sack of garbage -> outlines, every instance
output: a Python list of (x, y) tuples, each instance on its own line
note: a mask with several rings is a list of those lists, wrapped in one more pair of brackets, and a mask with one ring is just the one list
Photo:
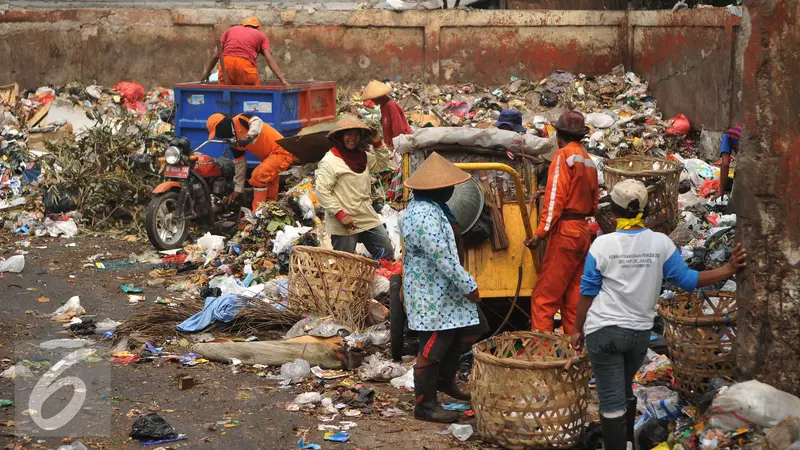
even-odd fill
[(686, 136), (684, 135), (688, 134), (691, 128), (691, 124), (686, 116), (682, 114), (679, 114), (671, 119), (672, 123), (665, 131), (665, 135)]
[(398, 153), (403, 154), (438, 145), (457, 145), (495, 149), (499, 151), (520, 151), (530, 155), (541, 155), (552, 151), (555, 142), (551, 139), (539, 137), (534, 130), (530, 130), (523, 136), (518, 133), (506, 130), (452, 127), (438, 127), (436, 128), (422, 128), (409, 135), (400, 135), (394, 138), (394, 148)]
[(763, 427), (773, 427), (789, 416), (796, 415), (800, 408), (800, 398), (758, 381), (752, 380), (721, 389), (711, 405), (710, 427), (734, 430), (741, 428), (748, 428), (753, 424)]
[(6, 272), (15, 273), (20, 273), (24, 268), (25, 264), (25, 260), (23, 255), (15, 255), (4, 260), (0, 257), (0, 273)]

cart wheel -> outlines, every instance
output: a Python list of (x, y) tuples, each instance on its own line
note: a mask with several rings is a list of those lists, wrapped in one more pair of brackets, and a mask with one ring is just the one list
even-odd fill
[(401, 296), (402, 283), (402, 279), (401, 275), (392, 275), (390, 278), (390, 321), (391, 351), (392, 359), (396, 361), (401, 361), (403, 354), (406, 321), (407, 319)]

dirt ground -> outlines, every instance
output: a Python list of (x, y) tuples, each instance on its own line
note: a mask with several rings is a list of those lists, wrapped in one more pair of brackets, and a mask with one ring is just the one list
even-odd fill
[[(194, 367), (183, 367), (176, 362), (147, 362), (126, 365), (112, 363), (111, 378), (112, 435), (108, 436), (77, 436), (90, 448), (122, 449), (142, 448), (142, 444), (127, 437), (136, 418), (127, 415), (131, 409), (159, 412), (177, 431), (188, 436), (184, 441), (164, 444), (163, 448), (234, 449), (296, 449), (300, 436), (326, 449), (412, 449), (495, 448), (482, 442), (475, 436), (463, 443), (447, 435), (439, 434), (446, 426), (416, 421), (409, 415), (382, 419), (378, 410), (367, 416), (342, 418), (358, 424), (349, 430), (351, 438), (349, 443), (326, 442), (317, 427), (322, 423), (313, 413), (285, 411), (285, 404), (292, 401), (297, 394), (310, 390), (309, 384), (296, 386), (290, 390), (279, 390), (276, 382), (257, 376), (253, 370), (233, 374), (230, 366), (212, 363)], [(117, 272), (97, 269), (88, 260), (92, 255), (109, 252), (108, 259), (122, 258), (149, 248), (146, 242), (130, 243), (109, 237), (80, 235), (74, 239), (21, 237), (3, 232), (0, 236), (0, 256), (7, 258), (20, 248), (16, 242), (30, 240), (24, 271), (19, 274), (6, 273), (0, 281), (0, 371), (14, 365), (14, 344), (21, 341), (58, 339), (72, 337), (60, 324), (46, 317), (72, 296), (78, 295), (88, 316), (98, 321), (109, 318), (119, 321), (136, 313), (143, 303), (131, 305), (120, 288), (121, 283), (145, 287), (148, 303), (160, 295), (171, 295), (163, 287), (147, 288), (147, 269)], [(15, 434), (13, 423), (15, 406), (0, 408), (0, 443), (12, 447), (22, 439)], [(386, 384), (377, 384), (367, 386), (400, 402), (413, 402), (413, 395)], [(61, 438), (34, 439), (23, 448), (56, 448), (62, 444)], [(0, 378), (0, 399), (14, 399), (14, 381)], [(198, 384), (187, 390), (178, 390), (176, 377), (183, 374), (192, 375)], [(209, 431), (208, 423), (230, 420), (234, 427), (217, 426), (215, 431)], [(107, 354), (111, 344), (100, 342), (100, 354)], [(50, 298), (50, 303), (39, 303), (39, 296)], [(474, 420), (464, 417), (463, 422), (475, 425)]]

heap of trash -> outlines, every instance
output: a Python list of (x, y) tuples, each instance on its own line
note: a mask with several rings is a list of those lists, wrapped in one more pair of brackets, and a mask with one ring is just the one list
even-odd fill
[(0, 87), (0, 101), (4, 108), (0, 123), (0, 219), (14, 233), (37, 235), (73, 235), (55, 231), (45, 222), (80, 222), (94, 229), (115, 228), (137, 229), (143, 220), (144, 209), (157, 176), (156, 160), (164, 151), (172, 133), (173, 91), (161, 87), (147, 93), (142, 86), (132, 82), (122, 82), (112, 88), (74, 83), (58, 87), (42, 87), (21, 92), (16, 84)]

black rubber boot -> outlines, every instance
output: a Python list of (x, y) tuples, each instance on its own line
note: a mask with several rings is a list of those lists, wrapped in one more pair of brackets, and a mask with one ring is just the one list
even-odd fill
[(601, 414), (600, 416), (605, 450), (627, 450), (627, 420), (626, 413), (618, 417), (608, 418)]
[(417, 419), (433, 422), (444, 423), (452, 423), (456, 422), (459, 416), (458, 412), (444, 410), (437, 399), (437, 391), (439, 368), (439, 364), (433, 364), (426, 367), (420, 371), (415, 369), (414, 376), (416, 403), (414, 414)]
[(634, 426), (636, 421), (637, 409), (636, 407), (637, 403), (637, 397), (627, 399), (626, 422), (626, 437), (629, 443), (631, 442), (634, 450), (636, 449), (636, 444), (634, 438)]
[(467, 393), (462, 392), (457, 385), (456, 378), (460, 363), (461, 346), (457, 346), (441, 361), (438, 381), (438, 390), (455, 399), (462, 401), (471, 401), (471, 395)]

